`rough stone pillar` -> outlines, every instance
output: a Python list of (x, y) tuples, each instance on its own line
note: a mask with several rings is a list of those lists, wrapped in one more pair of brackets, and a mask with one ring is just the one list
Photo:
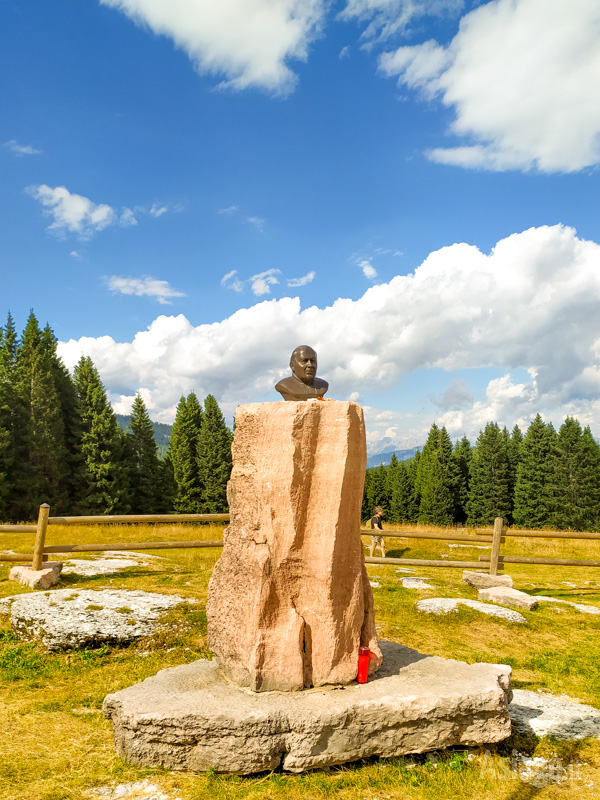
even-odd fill
[(360, 532), (360, 514), (366, 463), (366, 444), (362, 409), (357, 403), (308, 401), (252, 404), (239, 407), (236, 412), (232, 475), (228, 487), (231, 522), (224, 535), (224, 549), (210, 579), (207, 607), (209, 647), (216, 653), (222, 669), (232, 681), (255, 691), (294, 690), (327, 684), (346, 684), (356, 679), (358, 646), (368, 646), (372, 652), (371, 673), (378, 668), (382, 660), (375, 633), (372, 593), (365, 567)]

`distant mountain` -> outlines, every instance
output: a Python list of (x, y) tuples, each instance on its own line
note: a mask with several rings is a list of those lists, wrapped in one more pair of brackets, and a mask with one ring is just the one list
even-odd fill
[(415, 456), (417, 452), (422, 450), (422, 445), (411, 449), (393, 450), (369, 456), (367, 459), (367, 468), (373, 468), (381, 465), (388, 466), (390, 463), (392, 455), (395, 454), (397, 459), (400, 461), (407, 460)]
[[(159, 457), (162, 458), (166, 455), (172, 431), (172, 425), (151, 421), (155, 440), (157, 444)], [(118, 423), (123, 430), (126, 430), (130, 423), (131, 418), (130, 415), (125, 415), (115, 414)]]

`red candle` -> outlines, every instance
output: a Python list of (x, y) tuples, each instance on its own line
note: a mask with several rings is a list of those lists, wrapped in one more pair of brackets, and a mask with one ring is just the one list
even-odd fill
[(370, 652), (369, 648), (359, 647), (358, 664), (358, 668), (357, 683), (367, 683), (370, 656)]

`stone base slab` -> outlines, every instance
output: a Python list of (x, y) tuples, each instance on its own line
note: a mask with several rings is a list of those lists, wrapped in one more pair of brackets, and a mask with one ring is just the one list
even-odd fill
[(511, 699), (510, 666), (477, 663), (472, 664), (425, 655), (393, 642), (381, 642), (383, 665), (368, 683), (290, 692), (254, 692), (234, 685), (222, 677), (216, 661), (204, 660), (165, 670), (142, 682), (105, 697), (104, 714), (113, 721), (116, 751), (129, 763), (178, 770), (227, 772), (245, 774), (281, 767), (294, 773), (372, 756), (388, 757), (445, 748), (454, 745), (478, 745), (498, 742), (510, 735), (511, 724), (507, 706)]
[(16, 566), (11, 569), (9, 573), (9, 579), (20, 583), (33, 589), (47, 589), (59, 582), (63, 566), (62, 562), (51, 562), (44, 562), (41, 570), (34, 570), (29, 566)]

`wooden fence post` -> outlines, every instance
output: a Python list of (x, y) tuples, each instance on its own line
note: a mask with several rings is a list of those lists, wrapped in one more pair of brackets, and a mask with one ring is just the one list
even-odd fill
[(45, 503), (40, 506), (36, 532), (36, 538), (33, 553), (32, 570), (40, 570), (43, 562), (43, 553), (45, 542), (45, 538), (50, 508), (48, 504)]
[(491, 575), (497, 575), (498, 571), (498, 562), (502, 537), (503, 519), (500, 517), (496, 517), (494, 521), (492, 542), (489, 573)]

